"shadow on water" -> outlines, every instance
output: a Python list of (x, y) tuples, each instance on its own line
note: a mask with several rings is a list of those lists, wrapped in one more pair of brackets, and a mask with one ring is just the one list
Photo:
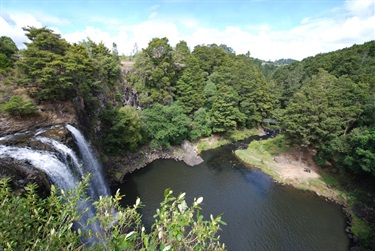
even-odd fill
[(204, 196), (202, 215), (208, 218), (210, 214), (217, 215), (223, 213), (223, 219), (227, 224), (220, 233), (222, 241), (227, 245), (229, 250), (254, 250), (258, 251), (267, 250), (348, 250), (349, 241), (344, 231), (346, 220), (340, 207), (335, 204), (327, 202), (314, 194), (275, 184), (270, 177), (258, 170), (247, 168), (234, 157), (233, 150), (245, 143), (241, 142), (237, 144), (232, 144), (202, 153), (203, 163), (194, 167), (188, 167), (184, 163), (171, 160), (159, 160), (155, 161), (143, 169), (126, 176), (123, 184), (119, 187), (113, 187), (113, 192), (120, 188), (122, 194), (127, 194), (122, 202), (124, 206), (134, 204), (136, 197), (140, 197), (146, 206), (141, 210), (145, 226), (150, 227), (153, 221), (153, 215), (163, 199), (163, 193), (166, 188), (171, 188), (176, 196), (181, 192), (187, 192), (187, 202), (191, 203), (194, 197)]

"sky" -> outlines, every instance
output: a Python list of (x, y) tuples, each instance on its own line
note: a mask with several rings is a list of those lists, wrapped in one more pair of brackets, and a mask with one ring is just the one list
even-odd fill
[(191, 50), (197, 45), (208, 44), (225, 44), (235, 50), (237, 54), (244, 54), (250, 51), (251, 56), (265, 60), (274, 60), (282, 58), (292, 58), (298, 60), (321, 53), (332, 51), (373, 40), (375, 40), (375, 0), (202, 0), (161, 0), (157, 1), (147, 0), (92, 0), (88, 1), (74, 0), (0, 0), (0, 36), (10, 36), (19, 48), (25, 48), (24, 43), (27, 39), (22, 28), (28, 26), (41, 27), (46, 26), (59, 34), (69, 42), (79, 42), (89, 38), (96, 42), (102, 42), (110, 49), (115, 42), (120, 54), (131, 55), (136, 45), (140, 49), (146, 47), (153, 37), (167, 37), (172, 47), (182, 40), (187, 42)]

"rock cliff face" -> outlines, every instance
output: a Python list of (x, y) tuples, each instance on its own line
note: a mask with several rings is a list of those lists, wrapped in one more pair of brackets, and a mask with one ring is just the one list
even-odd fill
[(184, 161), (187, 165), (192, 166), (198, 165), (204, 161), (197, 153), (194, 149), (190, 142), (185, 141), (179, 146), (172, 146), (170, 150), (166, 151), (155, 150), (150, 148), (147, 146), (143, 146), (138, 152), (134, 153), (129, 153), (124, 157), (118, 157), (109, 159), (105, 164), (104, 168), (105, 168), (109, 180), (114, 183), (121, 183), (125, 175), (132, 172), (136, 170), (144, 167), (153, 161), (159, 159), (173, 159), (179, 161)]
[(34, 130), (40, 128), (49, 126), (54, 125), (66, 123), (75, 124), (77, 123), (77, 118), (75, 110), (71, 102), (60, 102), (52, 104), (48, 103), (42, 104), (37, 107), (39, 110), (39, 114), (36, 116), (24, 118), (13, 117), (7, 116), (4, 114), (0, 114), (0, 137), (6, 135), (13, 134), (19, 132)]

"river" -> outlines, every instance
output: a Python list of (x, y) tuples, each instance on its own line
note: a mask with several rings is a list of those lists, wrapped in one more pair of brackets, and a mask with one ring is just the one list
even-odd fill
[(152, 223), (154, 214), (163, 198), (163, 193), (166, 188), (171, 188), (176, 196), (181, 192), (187, 192), (187, 202), (191, 203), (194, 197), (204, 197), (202, 214), (208, 219), (209, 214), (217, 215), (223, 214), (222, 220), (227, 223), (219, 233), (222, 241), (227, 245), (228, 250), (238, 251), (305, 250), (334, 251), (349, 250), (349, 239), (345, 233), (346, 219), (340, 206), (325, 200), (312, 193), (298, 190), (277, 184), (268, 176), (259, 170), (246, 167), (235, 157), (233, 151), (239, 146), (231, 144), (217, 149), (202, 152), (203, 163), (194, 167), (190, 167), (181, 162), (170, 160), (157, 160), (144, 168), (126, 176), (123, 184), (119, 187), (112, 187), (113, 192), (120, 188), (121, 193), (126, 195), (122, 201), (123, 205), (132, 205), (138, 196), (146, 206), (142, 210), (144, 223), (148, 228)]

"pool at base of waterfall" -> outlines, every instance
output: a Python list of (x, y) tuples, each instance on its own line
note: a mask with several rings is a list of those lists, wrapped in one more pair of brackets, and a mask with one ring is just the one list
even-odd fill
[(181, 162), (170, 160), (157, 160), (144, 168), (126, 176), (122, 185), (118, 187), (111, 187), (113, 192), (120, 188), (121, 193), (126, 195), (122, 201), (123, 205), (132, 205), (139, 196), (145, 206), (141, 211), (144, 223), (147, 227), (151, 226), (155, 212), (163, 198), (165, 188), (171, 188), (176, 196), (181, 192), (186, 192), (187, 203), (191, 203), (193, 198), (204, 197), (202, 214), (208, 219), (210, 214), (216, 215), (223, 214), (222, 220), (227, 223), (219, 233), (222, 242), (226, 244), (229, 250), (239, 251), (294, 250), (308, 250), (333, 251), (348, 250), (349, 240), (345, 232), (346, 219), (341, 207), (336, 204), (328, 202), (314, 194), (274, 183), (272, 179), (260, 171), (246, 167), (233, 156), (234, 145), (230, 145), (202, 153), (203, 163), (194, 167), (190, 167)]

